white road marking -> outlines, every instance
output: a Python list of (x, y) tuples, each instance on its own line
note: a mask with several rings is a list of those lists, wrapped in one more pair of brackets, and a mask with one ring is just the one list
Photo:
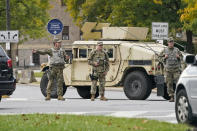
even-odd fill
[(166, 116), (167, 117), (176, 117), (176, 114), (174, 113), (172, 113)]
[[(65, 114), (78, 115), (83, 115), (87, 113), (88, 112), (68, 112)], [(59, 114), (58, 112), (57, 114)]]
[(122, 117), (125, 117), (129, 118), (134, 117), (141, 114), (147, 113), (149, 111), (119, 111), (112, 113), (106, 116)]
[(167, 122), (172, 123), (177, 124), (177, 120), (172, 120), (174, 121), (169, 121)]
[(5, 100), (10, 101), (28, 101), (28, 99), (26, 98), (5, 98)]

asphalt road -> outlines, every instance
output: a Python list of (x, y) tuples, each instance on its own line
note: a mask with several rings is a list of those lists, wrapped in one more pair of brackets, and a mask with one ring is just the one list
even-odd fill
[(60, 101), (53, 99), (50, 101), (45, 101), (43, 96), (40, 91), (39, 85), (18, 84), (15, 92), (8, 98), (3, 98), (0, 104), (0, 115), (13, 114), (21, 114), (44, 113), (50, 113), (65, 114), (88, 115), (96, 115), (113, 116), (118, 117), (141, 118), (145, 118), (157, 120), (164, 121), (172, 123), (177, 123), (175, 116), (174, 103), (171, 103), (165, 100), (161, 97), (156, 96), (153, 92), (150, 97), (146, 100), (128, 100), (124, 93), (121, 89), (106, 89), (106, 97), (110, 100), (106, 101), (101, 101), (97, 98), (95, 101), (91, 101), (88, 99), (82, 99), (78, 94), (75, 88), (68, 88), (66, 94), (63, 96), (67, 99), (64, 101)]

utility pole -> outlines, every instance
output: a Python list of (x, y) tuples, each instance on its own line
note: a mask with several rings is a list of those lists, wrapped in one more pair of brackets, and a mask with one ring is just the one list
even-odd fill
[(6, 30), (9, 30), (10, 28), (10, 4), (9, 0), (6, 0)]
[[(10, 30), (10, 0), (6, 0), (6, 29), (7, 31)], [(6, 48), (8, 49), (6, 49), (9, 56), (11, 59), (11, 47), (10, 42), (6, 42)]]

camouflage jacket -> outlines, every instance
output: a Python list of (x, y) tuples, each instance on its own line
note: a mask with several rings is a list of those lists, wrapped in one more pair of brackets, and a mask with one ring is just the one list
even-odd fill
[[(108, 72), (109, 70), (109, 57), (107, 53), (103, 50), (102, 51), (94, 50), (90, 53), (88, 60), (89, 65), (92, 65), (93, 67), (93, 71), (100, 73), (103, 72)], [(98, 66), (96, 66), (95, 67), (94, 62), (97, 62), (98, 64)]]
[(52, 48), (51, 49), (47, 49), (42, 51), (41, 50), (37, 50), (36, 53), (43, 55), (48, 54), (50, 57), (50, 66), (54, 66), (58, 65), (63, 66), (65, 63), (66, 62), (68, 61), (66, 58), (67, 55), (65, 51), (60, 48), (59, 50)]
[[(180, 70), (181, 66), (182, 55), (178, 48), (175, 47), (171, 48), (168, 47), (166, 48), (161, 52), (160, 56), (164, 57), (163, 58), (164, 67), (166, 71), (175, 71)], [(165, 59), (165, 55), (168, 55), (167, 59), (166, 57)], [(179, 55), (179, 58), (176, 57), (176, 55)]]

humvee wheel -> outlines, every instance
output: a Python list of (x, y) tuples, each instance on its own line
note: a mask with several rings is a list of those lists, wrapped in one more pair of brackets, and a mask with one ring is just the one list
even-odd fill
[(136, 71), (132, 72), (126, 76), (124, 83), (124, 91), (126, 96), (131, 100), (144, 100), (149, 97), (149, 96), (151, 93), (151, 86), (150, 81), (147, 75), (144, 73), (140, 71)]
[[(91, 98), (91, 94), (90, 93), (91, 87), (89, 86), (79, 86), (78, 88), (77, 86), (77, 91), (79, 95), (80, 96), (85, 99), (90, 99)], [(99, 95), (98, 91), (99, 93), (98, 88), (97, 86), (97, 91), (95, 95), (95, 97), (96, 99)]]
[[(40, 86), (41, 91), (44, 96), (46, 97), (47, 94), (46, 91), (49, 79), (48, 81), (48, 77), (47, 73), (48, 75), (48, 71), (49, 70), (45, 71), (41, 79)], [(51, 98), (57, 98), (58, 97), (57, 94), (57, 83), (55, 78), (55, 81), (53, 85), (51, 86), (53, 86), (52, 89), (51, 94)], [(67, 88), (63, 82), (63, 95), (64, 95), (67, 89)]]

